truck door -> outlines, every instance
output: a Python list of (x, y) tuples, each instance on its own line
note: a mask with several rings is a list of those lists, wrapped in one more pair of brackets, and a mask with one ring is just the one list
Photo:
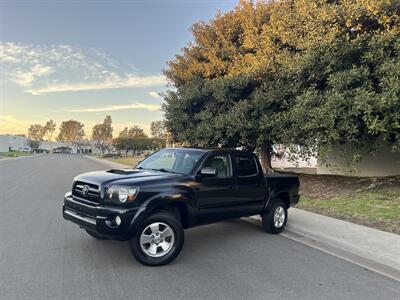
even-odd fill
[(234, 205), (236, 200), (235, 195), (236, 192), (235, 187), (235, 180), (233, 176), (233, 170), (231, 158), (228, 153), (216, 153), (207, 158), (202, 167), (214, 167), (217, 171), (216, 176), (208, 177), (201, 177), (199, 180), (199, 185), (196, 194), (197, 194), (199, 219), (200, 223), (204, 223), (225, 218), (229, 218), (231, 215), (229, 210)]
[(262, 170), (259, 170), (259, 166), (254, 155), (243, 153), (235, 153), (233, 157), (234, 174), (236, 179), (236, 198), (241, 207), (241, 211), (248, 215), (259, 213), (263, 208), (266, 189), (264, 176)]

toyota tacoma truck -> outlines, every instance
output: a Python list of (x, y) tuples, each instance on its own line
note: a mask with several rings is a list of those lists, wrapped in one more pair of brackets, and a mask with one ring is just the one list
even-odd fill
[(156, 152), (142, 161), (134, 169), (113, 169), (106, 171), (84, 173), (73, 179), (72, 191), (65, 194), (63, 208), (63, 218), (77, 224), (95, 239), (110, 239), (127, 240), (132, 254), (140, 263), (152, 266), (164, 265), (175, 259), (181, 251), (184, 241), (184, 229), (229, 219), (257, 215), (261, 216), (264, 230), (273, 234), (280, 234), (284, 229), (288, 219), (288, 208), (299, 202), (299, 180), (297, 176), (274, 174), (264, 174), (257, 156), (249, 152), (225, 149), (166, 148)]

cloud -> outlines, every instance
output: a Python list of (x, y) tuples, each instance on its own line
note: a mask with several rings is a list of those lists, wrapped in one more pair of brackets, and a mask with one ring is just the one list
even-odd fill
[(28, 87), (32, 86), (32, 83), (40, 77), (46, 76), (53, 73), (54, 71), (52, 67), (48, 66), (44, 66), (40, 64), (37, 64), (30, 69), (30, 71), (24, 71), (18, 70), (14, 75), (14, 81), (18, 84), (24, 87)]
[(164, 76), (152, 76), (140, 77), (131, 75), (125, 78), (115, 77), (104, 81), (96, 82), (75, 83), (71, 83), (55, 84), (28, 90), (32, 95), (36, 95), (61, 92), (72, 92), (94, 90), (116, 89), (120, 88), (141, 87), (147, 87), (167, 84)]
[(0, 67), (3, 72), (3, 78), (25, 88), (25, 91), (34, 95), (63, 92), (72, 92), (126, 88), (160, 86), (166, 85), (166, 77), (161, 75), (145, 76), (137, 75), (137, 70), (122, 64), (112, 58), (102, 51), (94, 48), (84, 49), (76, 46), (66, 45), (24, 45), (16, 43), (2, 43), (0, 46)]
[(115, 111), (131, 109), (143, 109), (151, 111), (159, 111), (161, 107), (160, 105), (151, 104), (147, 104), (138, 102), (134, 103), (125, 105), (114, 105), (102, 107), (90, 108), (71, 109), (65, 110), (68, 112), (80, 112), (78, 113), (87, 112), (104, 112)]
[(149, 95), (154, 98), (157, 99), (161, 99), (162, 98), (159, 93), (152, 91), (148, 93), (150, 94)]

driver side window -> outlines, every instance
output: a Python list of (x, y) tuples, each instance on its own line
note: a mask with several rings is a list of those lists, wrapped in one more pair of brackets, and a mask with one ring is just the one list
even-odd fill
[(225, 154), (227, 155), (216, 155), (209, 158), (208, 158), (203, 167), (212, 167), (216, 169), (217, 170), (217, 174), (216, 178), (225, 178), (232, 177), (232, 169), (230, 160), (229, 155)]

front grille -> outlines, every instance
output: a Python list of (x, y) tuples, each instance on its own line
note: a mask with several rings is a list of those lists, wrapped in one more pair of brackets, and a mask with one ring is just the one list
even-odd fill
[(100, 195), (99, 186), (94, 184), (84, 182), (80, 181), (77, 181), (74, 186), (73, 188), (72, 195), (76, 200), (84, 200), (94, 203), (99, 203), (100, 201)]

